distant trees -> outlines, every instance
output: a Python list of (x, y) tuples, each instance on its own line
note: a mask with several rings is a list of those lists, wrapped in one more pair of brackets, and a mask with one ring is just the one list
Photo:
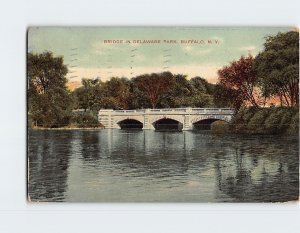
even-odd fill
[(101, 94), (101, 87), (102, 81), (101, 83), (100, 79), (96, 78), (97, 79), (82, 79), (81, 84), (83, 85), (82, 86), (74, 90), (73, 94), (72, 92), (74, 99), (75, 97), (76, 108), (84, 109), (85, 113), (88, 110), (95, 110), (96, 112), (99, 107), (99, 98)]
[(293, 31), (285, 33), (279, 33), (275, 36), (268, 36), (264, 45), (264, 50), (257, 55), (254, 64), (255, 69), (257, 72), (259, 85), (265, 97), (279, 96), (282, 105), (293, 106), (299, 105), (299, 32)]
[(119, 109), (161, 108), (190, 107), (203, 107), (214, 106), (213, 100), (214, 86), (216, 85), (208, 83), (204, 78), (196, 77), (188, 80), (186, 75), (178, 74), (173, 74), (169, 72), (164, 72), (162, 73), (156, 73), (140, 75), (132, 79), (114, 77), (103, 83), (100, 78), (92, 79), (82, 79), (80, 87), (76, 89), (71, 93), (74, 103), (74, 108), (84, 109), (85, 112), (93, 111), (96, 115), (100, 108)]
[(178, 107), (187, 106), (191, 106), (192, 87), (190, 82), (187, 79), (187, 75), (177, 74), (172, 76), (172, 87), (168, 89), (164, 96), (161, 100), (159, 104), (162, 108)]
[(131, 96), (130, 89), (130, 81), (126, 78), (120, 78), (114, 77), (109, 80), (103, 84), (103, 89), (102, 89), (104, 93), (104, 101), (102, 102), (102, 106), (106, 105), (105, 101), (106, 97), (108, 97), (112, 98), (113, 102), (115, 102), (114, 107), (114, 108), (123, 109), (128, 109), (129, 107), (129, 101)]
[(188, 107), (206, 107), (213, 106), (213, 99), (212, 95), (214, 86), (213, 84), (209, 84), (206, 80), (200, 77), (195, 77), (189, 80), (187, 79), (187, 75), (179, 74), (173, 74), (172, 77), (171, 85), (168, 91), (163, 94), (159, 101), (157, 105), (160, 108), (165, 108)]

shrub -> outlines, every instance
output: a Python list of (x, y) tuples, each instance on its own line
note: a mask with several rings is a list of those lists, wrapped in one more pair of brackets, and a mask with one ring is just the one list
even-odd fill
[(268, 117), (266, 119), (264, 125), (267, 133), (273, 133), (271, 134), (278, 133), (281, 131), (280, 124), (283, 116), (285, 112), (285, 110), (281, 108), (273, 108), (275, 109), (271, 109), (271, 110)]
[(265, 133), (265, 127), (264, 125), (265, 121), (269, 114), (269, 110), (267, 109), (259, 109), (250, 120), (247, 126), (248, 130), (253, 133)]
[(291, 118), (291, 122), (289, 127), (287, 131), (287, 133), (292, 134), (299, 134), (299, 112), (298, 112)]
[(287, 132), (291, 122), (293, 114), (291, 111), (286, 111), (282, 116), (281, 120), (279, 124), (279, 132)]
[(223, 134), (224, 133), (228, 133), (229, 131), (229, 123), (228, 123), (224, 121), (218, 120), (220, 121), (216, 121), (211, 124), (211, 131), (214, 133), (219, 133)]
[(74, 114), (72, 118), (72, 125), (73, 127), (84, 128), (94, 128), (101, 127), (101, 125), (98, 121), (96, 117), (90, 114)]

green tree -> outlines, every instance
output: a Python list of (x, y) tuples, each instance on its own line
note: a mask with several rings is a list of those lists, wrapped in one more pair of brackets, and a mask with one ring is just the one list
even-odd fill
[(174, 74), (176, 75), (172, 75), (172, 79), (171, 84), (172, 82), (172, 88), (169, 88), (168, 92), (166, 92), (159, 102), (158, 106), (164, 108), (187, 107), (186, 106), (191, 106), (191, 100), (190, 96), (192, 95), (192, 88), (188, 80), (186, 75), (178, 74)]
[(73, 102), (66, 87), (67, 80), (65, 76), (68, 72), (67, 68), (63, 63), (63, 57), (53, 57), (52, 52), (45, 52), (41, 54), (28, 53), (27, 66), (28, 88), (27, 92), (28, 98), (28, 112), (29, 120), (36, 125), (47, 127), (56, 127), (68, 125), (71, 115), (71, 111)]
[(77, 103), (76, 108), (81, 108), (85, 110), (85, 111), (90, 110), (95, 112), (99, 110), (100, 109), (102, 93), (102, 89), (101, 89), (103, 84), (98, 77), (97, 79), (82, 79), (81, 84), (83, 85), (82, 86), (74, 90), (73, 95), (75, 96), (76, 102)]
[(237, 110), (241, 107), (243, 103), (243, 99), (241, 97), (240, 99), (240, 94), (238, 90), (232, 89), (227, 87), (222, 84), (218, 83), (214, 88), (213, 97), (214, 105), (217, 107), (231, 107)]
[(212, 95), (214, 93), (214, 89), (215, 85), (214, 84), (208, 83), (208, 81), (203, 78), (196, 76), (190, 80), (190, 83), (195, 91)]
[(37, 54), (29, 53), (27, 60), (27, 72), (29, 85), (28, 86), (35, 89), (39, 94), (44, 94), (51, 90), (59, 88), (65, 89), (65, 87), (67, 80), (65, 76), (68, 71), (67, 67), (63, 63), (63, 57), (53, 57), (53, 54), (50, 52), (43, 52), (45, 53)]
[(289, 106), (294, 106), (299, 105), (299, 66), (299, 32), (293, 31), (283, 33), (279, 33), (275, 36), (268, 36), (264, 45), (264, 50), (257, 55), (254, 63), (254, 67), (258, 76), (258, 81), (265, 97), (279, 96), (282, 104)]
[(214, 85), (209, 83), (204, 79), (200, 77), (196, 77), (188, 80), (186, 75), (179, 74), (175, 74), (173, 77), (173, 83), (172, 87), (164, 96), (161, 100), (158, 105), (160, 107), (206, 107), (213, 106), (213, 98), (211, 94), (213, 90)]
[(105, 99), (111, 101), (115, 103), (115, 104), (114, 108), (123, 109), (128, 109), (129, 107), (129, 102), (131, 94), (130, 91), (130, 81), (126, 78), (120, 78), (114, 77), (107, 81), (104, 85), (103, 89), (105, 97), (110, 97), (110, 99)]
[(137, 85), (136, 82), (132, 81), (130, 81), (130, 95), (128, 103), (129, 103), (129, 109), (138, 109), (151, 108), (151, 105), (147, 96), (144, 91), (140, 90)]

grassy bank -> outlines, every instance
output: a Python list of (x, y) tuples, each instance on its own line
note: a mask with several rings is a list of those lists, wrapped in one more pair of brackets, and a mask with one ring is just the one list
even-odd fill
[(61, 123), (48, 121), (40, 122), (34, 121), (29, 118), (28, 122), (28, 126), (29, 128), (42, 129), (92, 129), (105, 128), (102, 124), (98, 122), (96, 115), (95, 117), (92, 113), (88, 113), (74, 114), (73, 112), (73, 114), (65, 119), (65, 123)]

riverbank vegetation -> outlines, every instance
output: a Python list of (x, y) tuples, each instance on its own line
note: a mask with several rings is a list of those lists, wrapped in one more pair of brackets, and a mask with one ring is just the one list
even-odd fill
[(27, 58), (28, 92), (28, 127), (44, 127), (48, 128), (67, 127), (101, 127), (97, 120), (97, 112), (101, 109), (132, 109), (155, 108), (198, 107), (225, 107), (234, 108), (236, 113), (233, 121), (227, 130), (237, 133), (297, 133), (299, 115), (298, 111), (299, 103), (299, 32), (291, 31), (267, 37), (262, 51), (255, 57), (251, 55), (243, 56), (218, 70), (218, 80), (216, 84), (208, 83), (202, 76), (188, 77), (183, 74), (174, 74), (170, 72), (144, 74), (129, 79), (125, 77), (113, 77), (104, 83), (99, 76), (92, 79), (82, 79), (81, 86), (72, 91), (66, 88), (68, 69), (64, 62), (62, 57), (54, 57), (50, 51), (39, 54), (29, 53)]
[(236, 114), (232, 123), (231, 131), (236, 133), (259, 134), (295, 134), (299, 132), (299, 127), (298, 123), (299, 117), (299, 113), (298, 108), (290, 107), (273, 107), (269, 108), (261, 108), (257, 109), (253, 108), (241, 108)]

